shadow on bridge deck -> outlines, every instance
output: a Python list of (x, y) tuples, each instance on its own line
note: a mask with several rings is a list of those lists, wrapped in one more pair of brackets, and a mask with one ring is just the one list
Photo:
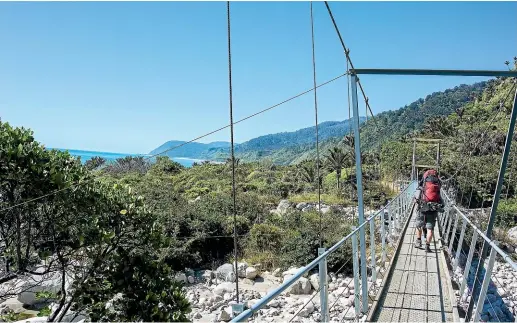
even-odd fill
[(392, 264), (391, 271), (386, 280), (382, 291), (376, 300), (376, 306), (372, 315), (371, 321), (390, 322), (454, 322), (458, 315), (453, 315), (452, 294), (451, 282), (447, 270), (440, 240), (440, 235), (438, 231), (438, 224), (435, 228), (434, 240), (431, 245), (432, 253), (427, 253), (424, 248), (420, 249), (414, 246), (415, 238), (414, 213), (409, 223), (401, 244)]

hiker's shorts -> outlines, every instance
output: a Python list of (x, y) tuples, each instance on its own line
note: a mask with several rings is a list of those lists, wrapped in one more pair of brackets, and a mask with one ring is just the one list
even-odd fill
[(416, 220), (416, 224), (417, 228), (423, 228), (424, 226), (428, 229), (434, 229), (434, 228), (438, 214), (438, 212), (436, 211), (432, 211), (428, 212), (418, 212), (418, 214)]

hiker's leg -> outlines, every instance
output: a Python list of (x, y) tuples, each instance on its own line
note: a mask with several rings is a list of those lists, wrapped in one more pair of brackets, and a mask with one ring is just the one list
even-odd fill
[(434, 228), (436, 221), (437, 216), (437, 212), (429, 212), (426, 217), (426, 226), (427, 230), (426, 245), (429, 246), (431, 242), (433, 235)]
[(425, 225), (424, 218), (422, 214), (422, 213), (419, 212), (415, 220), (416, 234), (416, 239), (415, 243), (416, 247), (421, 247), (422, 230)]
[(428, 231), (426, 242), (429, 246), (430, 245), (432, 238), (433, 234), (433, 230), (431, 229), (426, 230)]

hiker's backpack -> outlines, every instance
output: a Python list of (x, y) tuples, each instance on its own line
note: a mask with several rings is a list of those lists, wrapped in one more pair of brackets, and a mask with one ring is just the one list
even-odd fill
[(422, 202), (427, 203), (431, 202), (432, 203), (440, 203), (440, 193), (441, 183), (435, 170), (429, 170), (424, 173), (423, 178), (423, 182), (421, 194), (421, 198)]

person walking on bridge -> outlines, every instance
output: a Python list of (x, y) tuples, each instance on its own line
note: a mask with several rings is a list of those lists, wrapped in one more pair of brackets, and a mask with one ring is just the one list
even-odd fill
[(437, 217), (439, 212), (443, 212), (444, 202), (440, 194), (441, 182), (438, 176), (437, 171), (433, 169), (429, 169), (424, 174), (415, 193), (415, 199), (417, 204), (416, 231), (416, 240), (415, 245), (418, 249), (422, 247), (422, 231), (426, 237), (426, 251), (431, 253), (430, 244), (433, 236), (433, 232)]

